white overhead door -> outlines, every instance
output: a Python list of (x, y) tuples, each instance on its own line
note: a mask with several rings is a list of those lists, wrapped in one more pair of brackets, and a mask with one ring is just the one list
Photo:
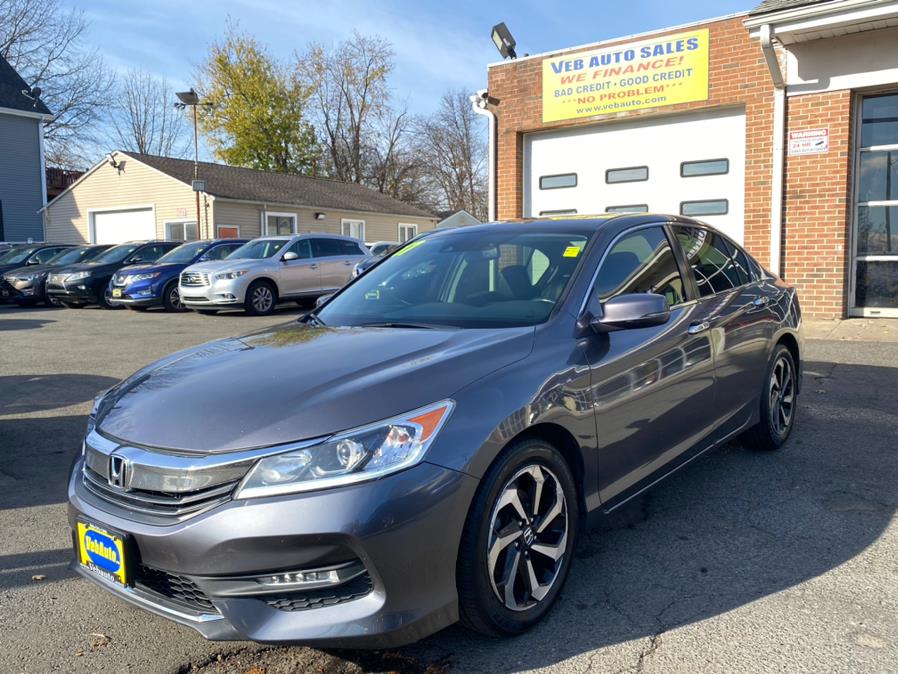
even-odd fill
[(152, 208), (113, 211), (97, 212), (93, 214), (93, 242), (100, 244), (116, 244), (134, 240), (157, 239), (155, 221)]
[(744, 230), (745, 122), (744, 111), (709, 112), (613, 123), (553, 132), (529, 134), (525, 137), (524, 174), (524, 215), (596, 214), (612, 211), (641, 211), (689, 215), (708, 222), (742, 243)]

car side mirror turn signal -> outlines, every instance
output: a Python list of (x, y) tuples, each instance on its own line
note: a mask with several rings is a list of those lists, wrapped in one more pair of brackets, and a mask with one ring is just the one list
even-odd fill
[(611, 298), (602, 304), (602, 315), (592, 317), (589, 324), (591, 329), (597, 333), (602, 333), (617, 330), (632, 329), (663, 325), (670, 319), (670, 309), (666, 298), (662, 295), (650, 293), (628, 293)]

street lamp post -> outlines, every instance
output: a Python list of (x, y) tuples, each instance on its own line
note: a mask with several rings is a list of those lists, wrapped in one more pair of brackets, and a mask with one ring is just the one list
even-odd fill
[(192, 107), (193, 111), (194, 147), (194, 172), (192, 188), (195, 193), (196, 203), (197, 234), (199, 238), (202, 238), (202, 226), (200, 200), (200, 192), (205, 190), (205, 186), (204, 182), (199, 180), (198, 169), (198, 130), (197, 107), (200, 105), (209, 105), (209, 103), (201, 103), (198, 95), (192, 88), (188, 92), (176, 92), (179, 102), (174, 104), (178, 109), (183, 109), (187, 107)]

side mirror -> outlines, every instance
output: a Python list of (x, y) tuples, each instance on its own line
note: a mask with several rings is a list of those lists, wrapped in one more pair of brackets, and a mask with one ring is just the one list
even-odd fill
[(36, 265), (41, 264), (40, 260), (36, 258), (32, 258), (26, 261), (26, 265)]
[(144, 261), (143, 257), (139, 255), (131, 257), (127, 260), (126, 260), (125, 264), (136, 264), (140, 263)]
[(617, 296), (606, 301), (602, 306), (602, 315), (593, 317), (590, 321), (590, 326), (594, 332), (601, 333), (619, 330), (641, 328), (662, 325), (668, 322), (670, 315), (670, 309), (666, 298), (662, 295), (650, 293), (630, 293)]
[(282, 258), (282, 262), (287, 262), (299, 259), (299, 257), (297, 253), (293, 251), (289, 251), (284, 254)]
[(333, 297), (334, 293), (322, 295), (316, 299), (315, 304), (315, 309), (323, 305)]

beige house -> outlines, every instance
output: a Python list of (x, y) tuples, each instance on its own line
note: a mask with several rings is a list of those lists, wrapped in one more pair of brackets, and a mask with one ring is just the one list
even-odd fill
[(280, 174), (203, 162), (199, 162), (200, 216), (197, 223), (196, 194), (193, 190), (194, 166), (193, 161), (118, 151), (110, 154), (43, 208), (46, 241), (65, 243), (114, 243), (143, 239), (253, 238), (266, 235), (312, 232), (342, 233), (367, 241), (402, 241), (435, 227), (437, 218), (428, 212), (359, 185), (295, 175)]

